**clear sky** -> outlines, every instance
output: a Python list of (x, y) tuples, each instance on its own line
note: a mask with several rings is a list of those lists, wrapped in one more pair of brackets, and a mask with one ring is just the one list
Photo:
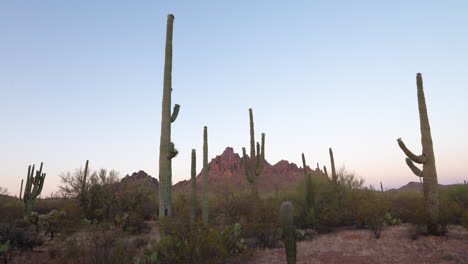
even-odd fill
[(180, 114), (172, 129), (172, 138), (180, 153), (173, 161), (174, 182), (189, 178), (191, 149), (196, 148), (199, 155), (198, 169), (201, 165), (203, 126), (208, 126), (210, 159), (222, 152), (226, 146), (232, 146), (237, 153), (249, 143), (248, 108), (253, 107), (257, 140), (262, 132), (266, 132), (266, 158), (271, 164), (284, 159), (300, 164), (300, 153), (305, 152), (308, 162), (329, 165), (328, 148), (333, 147), (337, 166), (344, 165), (376, 187), (381, 180), (385, 187), (396, 187), (418, 180), (406, 166), (403, 154), (395, 141), (400, 136), (414, 152), (421, 152), (415, 76), (419, 71), (423, 76), (440, 183), (462, 182), (468, 175), (468, 0), (430, 1), (426, 0), (360, 1), (338, 0), (306, 1), (240, 1), (182, 1), (6, 0), (0, 2), (0, 186), (7, 187), (12, 194), (18, 194), (21, 179), (26, 177), (27, 165), (44, 161), (47, 177), (43, 194), (48, 195), (57, 189), (59, 172), (79, 168), (88, 158), (92, 168), (117, 169), (122, 175), (143, 169), (157, 178), (166, 15), (174, 13), (173, 103), (181, 104)]

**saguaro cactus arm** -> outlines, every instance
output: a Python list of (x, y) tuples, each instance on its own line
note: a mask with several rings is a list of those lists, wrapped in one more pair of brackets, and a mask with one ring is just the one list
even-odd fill
[(242, 148), (243, 152), (243, 157), (242, 162), (243, 160), (243, 165), (247, 181), (250, 183), (254, 182), (253, 181), (253, 177), (250, 174), (249, 169), (247, 163), (247, 158), (246, 151), (245, 147)]
[(175, 121), (176, 120), (180, 109), (180, 105), (179, 104), (175, 104), (173, 110), (171, 117), (171, 123)]
[(333, 183), (337, 184), (337, 178), (334, 159), (332, 148), (329, 148), (329, 153), (330, 157), (332, 178)]
[(410, 158), (407, 158), (405, 159), (408, 166), (416, 176), (421, 177), (423, 177), (423, 172), (417, 167), (416, 167)]
[(257, 141), (257, 162), (256, 175), (260, 175), (263, 172), (265, 163), (264, 155), (265, 149), (265, 133), (262, 133), (261, 146)]
[(404, 143), (401, 138), (398, 138), (397, 140), (398, 144), (402, 150), (407, 156), (409, 158), (413, 161), (419, 164), (421, 164), (425, 163), (426, 159), (424, 155), (416, 155), (409, 150)]
[(307, 173), (308, 173), (306, 164), (305, 157), (304, 153), (302, 153), (302, 159), (304, 174), (307, 175)]

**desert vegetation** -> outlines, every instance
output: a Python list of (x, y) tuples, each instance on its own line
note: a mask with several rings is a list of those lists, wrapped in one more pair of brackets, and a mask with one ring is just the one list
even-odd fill
[[(128, 176), (121, 178), (117, 171), (103, 169), (92, 171), (87, 160), (84, 167), (60, 174), (61, 182), (57, 196), (40, 198), (46, 176), (46, 165), (41, 163), (37, 171), (34, 165), (28, 167), (24, 189), (22, 180), (19, 197), (9, 195), (6, 189), (0, 187), (0, 259), (5, 263), (172, 263), (271, 263), (263, 254), (271, 251), (278, 263), (309, 263), (306, 257), (317, 258), (317, 252), (306, 255), (307, 249), (314, 250), (314, 243), (344, 232), (351, 239), (365, 239), (369, 245), (385, 239), (387, 234), (397, 230), (406, 235), (397, 237), (402, 244), (434, 237), (446, 239), (447, 243), (459, 243), (459, 247), (453, 249), (453, 255), (445, 255), (433, 262), (453, 261), (461, 263), (468, 260), (466, 244), (468, 237), (468, 184), (459, 184), (439, 190), (433, 149), (421, 75), (417, 73), (417, 88), (422, 144), (422, 155), (414, 155), (399, 138), (398, 144), (407, 156), (406, 162), (410, 168), (423, 181), (423, 192), (384, 190), (383, 183), (378, 190), (364, 185), (364, 180), (345, 168), (336, 168), (333, 148), (329, 148), (330, 176), (325, 165), (312, 170), (307, 164), (306, 155), (302, 153), (302, 174), (299, 180), (275, 192), (261, 192), (260, 182), (270, 180), (263, 175), (267, 165), (265, 147), (265, 133), (261, 134), (260, 142), (255, 141), (253, 109), (248, 109), (250, 128), (250, 155), (242, 148), (243, 179), (250, 188), (231, 188), (228, 183), (222, 187), (213, 188), (209, 181), (208, 128), (203, 126), (203, 167), (200, 174), (202, 186), (197, 188), (196, 149), (191, 151), (190, 191), (176, 191), (172, 181), (172, 160), (179, 153), (171, 139), (171, 125), (177, 118), (181, 106), (176, 104), (171, 112), (172, 44), (174, 16), (170, 14), (167, 19), (159, 165), (159, 181), (157, 187), (148, 175), (140, 178)], [(418, 169), (412, 162), (423, 164), (423, 170)], [(347, 261), (340, 256), (336, 261)], [(449, 236), (456, 230), (456, 237)], [(339, 149), (335, 149), (339, 160)]]

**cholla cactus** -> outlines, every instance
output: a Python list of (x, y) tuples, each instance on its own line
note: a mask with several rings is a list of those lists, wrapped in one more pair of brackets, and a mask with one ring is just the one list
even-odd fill
[[(438, 219), (439, 204), (437, 191), (438, 183), (433, 146), (425, 98), (423, 87), (423, 82), (421, 74), (417, 73), (417, 93), (419, 110), (422, 151), (422, 155), (417, 155), (409, 150), (401, 139), (402, 138), (397, 139), (398, 144), (407, 157), (406, 162), (409, 167), (415, 175), (423, 179), (423, 191), (427, 210), (429, 218), (428, 225), (428, 232), (435, 235), (439, 234)], [(424, 165), (422, 170), (415, 166), (413, 162)]]
[(282, 238), (285, 246), (287, 261), (288, 264), (296, 264), (296, 230), (294, 222), (294, 208), (290, 202), (285, 202), (280, 206), (280, 211), (282, 231)]
[(43, 164), (41, 161), (40, 169), (36, 171), (35, 176), (34, 175), (35, 165), (29, 166), (28, 169), (28, 173), (24, 190), (23, 201), (26, 215), (30, 215), (34, 202), (40, 194), (43, 188), (44, 180), (45, 182), (46, 173), (42, 173)]
[(265, 137), (265, 133), (261, 133), (261, 145), (257, 141), (255, 150), (255, 138), (254, 127), (253, 114), (252, 109), (249, 109), (250, 127), (250, 162), (247, 166), (247, 160), (246, 149), (242, 147), (243, 153), (243, 164), (245, 171), (246, 178), (248, 182), (253, 184), (253, 192), (256, 198), (260, 197), (259, 196), (258, 189), (258, 181), (260, 175), (263, 171), (265, 163), (265, 155), (264, 151)]
[(52, 240), (53, 240), (56, 233), (57, 233), (61, 223), (60, 223), (63, 218), (66, 214), (65, 211), (59, 210), (53, 210), (47, 214), (39, 216), (39, 220), (45, 231), (45, 235), (49, 235), (51, 239)]

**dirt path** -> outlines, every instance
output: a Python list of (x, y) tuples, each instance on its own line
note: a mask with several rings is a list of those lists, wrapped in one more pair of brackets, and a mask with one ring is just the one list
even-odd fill
[[(380, 239), (375, 239), (370, 231), (366, 230), (344, 230), (335, 232), (330, 234), (320, 235), (311, 240), (299, 242), (297, 252), (297, 264), (314, 263), (347, 263), (351, 264), (390, 263), (407, 263), (411, 264), (422, 263), (464, 263), (468, 263), (468, 231), (461, 227), (457, 227), (449, 232), (448, 236), (442, 237), (426, 236), (422, 236), (415, 240), (410, 239), (408, 224), (394, 227), (390, 227), (384, 230)], [(257, 252), (248, 263), (269, 264), (282, 264), (286, 263), (285, 253), (283, 248), (276, 249), (268, 249)]]

